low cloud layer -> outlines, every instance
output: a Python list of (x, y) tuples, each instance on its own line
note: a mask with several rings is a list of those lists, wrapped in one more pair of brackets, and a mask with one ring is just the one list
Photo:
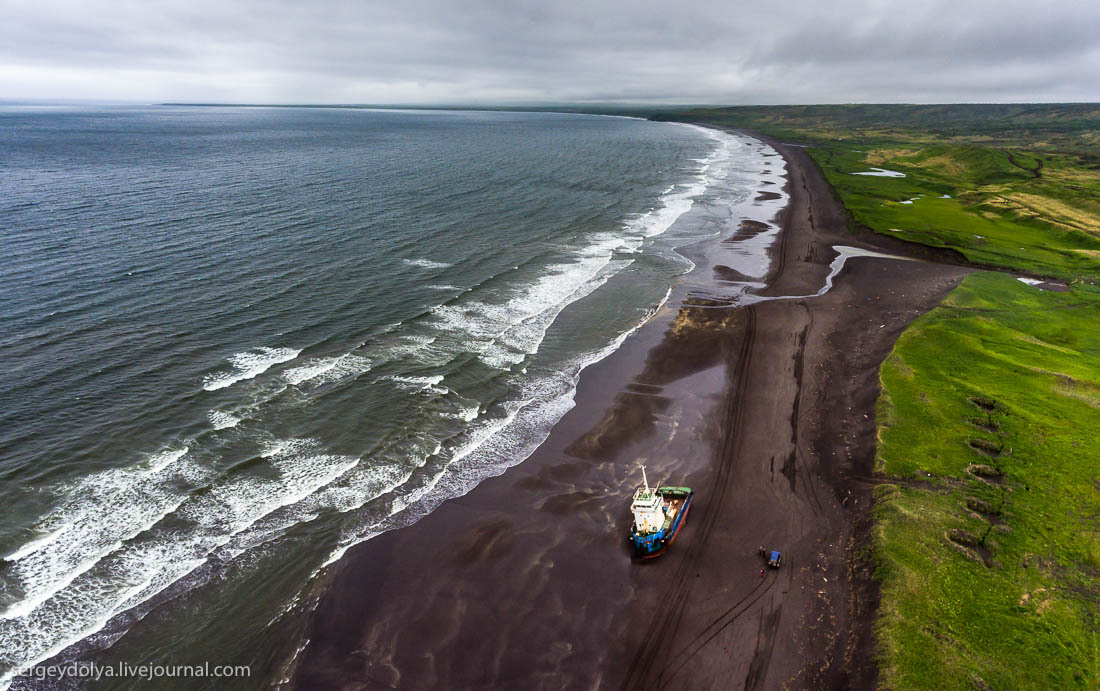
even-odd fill
[(1001, 0), (908, 3), (861, 0), (822, 2), (611, 2), (563, 0), (510, 2), (422, 0), (321, 0), (309, 3), (286, 0), (0, 0), (0, 99), (66, 98), (304, 103), (499, 103), (596, 102), (733, 103), (1100, 101), (1100, 3), (1063, 0), (1042, 3)]

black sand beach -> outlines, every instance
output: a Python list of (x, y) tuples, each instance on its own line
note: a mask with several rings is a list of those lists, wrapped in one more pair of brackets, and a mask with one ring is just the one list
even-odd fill
[[(857, 559), (869, 518), (879, 364), (906, 325), (933, 306), (969, 271), (927, 251), (916, 261), (857, 257), (849, 259), (830, 291), (820, 297), (770, 300), (733, 308), (713, 299), (728, 279), (720, 237), (684, 251), (697, 265), (662, 311), (607, 359), (583, 372), (573, 408), (532, 457), (411, 525), (353, 548), (337, 566), (303, 632), (308, 644), (297, 658), (289, 685), (295, 688), (810, 688), (867, 687), (876, 679), (870, 655), (875, 593), (866, 566)], [(764, 296), (812, 295), (823, 285), (837, 244), (913, 256), (907, 243), (847, 229), (847, 215), (802, 148), (773, 143), (787, 161), (789, 199)], [(625, 538), (630, 522), (629, 501), (643, 463), (652, 479), (693, 486), (697, 493), (690, 519), (672, 550), (653, 562), (632, 562)], [(784, 567), (761, 575), (760, 545), (784, 550)]]

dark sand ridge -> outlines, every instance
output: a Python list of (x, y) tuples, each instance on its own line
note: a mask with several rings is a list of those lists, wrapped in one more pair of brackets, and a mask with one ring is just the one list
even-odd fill
[(726, 242), (737, 242), (760, 234), (770, 229), (768, 224), (749, 219), (746, 219), (740, 223), (739, 227), (735, 234), (726, 240)]
[[(712, 270), (723, 261), (723, 242), (715, 238), (685, 251), (698, 266), (674, 292), (668, 306), (610, 357), (584, 372), (575, 405), (531, 458), (409, 526), (352, 548), (338, 566), (303, 630), (310, 643), (298, 658), (291, 685), (300, 688), (779, 688), (871, 686), (876, 678), (870, 654), (875, 595), (866, 567), (854, 558), (868, 527), (879, 364), (903, 329), (955, 286), (970, 269), (946, 264), (857, 257), (849, 259), (830, 291), (821, 297), (775, 300), (722, 309), (725, 284)], [(846, 213), (802, 148), (774, 144), (788, 162), (789, 205), (779, 220), (783, 226), (764, 296), (809, 295), (824, 284), (836, 243), (957, 263), (956, 258), (865, 232), (848, 233)], [(624, 537), (630, 522), (628, 503), (644, 462), (651, 478), (692, 485), (698, 493), (687, 524), (675, 546), (658, 561), (632, 563)], [(759, 545), (782, 548), (785, 567), (760, 578)]]

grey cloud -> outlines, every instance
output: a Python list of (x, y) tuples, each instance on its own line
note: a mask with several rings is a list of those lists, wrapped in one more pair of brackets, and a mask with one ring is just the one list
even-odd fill
[(0, 3), (0, 97), (69, 97), (298, 102), (523, 102), (623, 100), (703, 103), (901, 101), (1082, 100), (1100, 99), (1100, 10), (1091, 2), (1056, 0), (1042, 4), (1005, 0), (884, 2), (880, 0), (749, 3), (712, 2), (476, 1), (411, 0), (389, 2), (330, 0), (309, 3), (286, 0), (53, 1)]

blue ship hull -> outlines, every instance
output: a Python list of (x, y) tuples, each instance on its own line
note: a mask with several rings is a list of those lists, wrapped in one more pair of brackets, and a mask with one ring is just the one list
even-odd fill
[(632, 525), (630, 540), (636, 556), (641, 559), (648, 559), (658, 557), (674, 542), (680, 530), (686, 522), (687, 515), (695, 492), (689, 490), (682, 492), (687, 488), (660, 488), (657, 493), (666, 494), (666, 489), (675, 491), (668, 493), (672, 502), (679, 504), (678, 499), (682, 499), (682, 505), (677, 506), (676, 514), (671, 523), (654, 533), (640, 534)]

